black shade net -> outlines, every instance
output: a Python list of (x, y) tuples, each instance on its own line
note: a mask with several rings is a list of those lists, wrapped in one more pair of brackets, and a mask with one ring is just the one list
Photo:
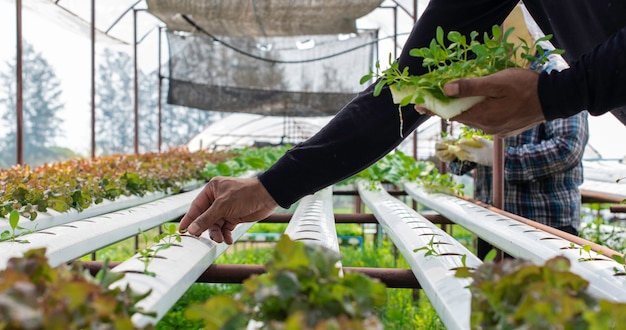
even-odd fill
[(361, 77), (369, 72), (373, 65), (377, 50), (376, 31), (369, 31), (356, 34), (251, 38), (247, 37), (221, 37), (217, 39), (207, 34), (167, 31), (170, 50), (168, 103), (213, 111), (251, 113), (267, 115), (310, 116), (334, 115), (361, 90), (365, 87), (359, 83)]

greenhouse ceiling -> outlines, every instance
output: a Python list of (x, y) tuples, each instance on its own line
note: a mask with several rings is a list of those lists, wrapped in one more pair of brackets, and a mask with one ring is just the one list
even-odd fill
[(268, 0), (264, 1), (248, 0), (147, 0), (148, 11), (165, 23), (170, 30), (193, 32), (197, 29), (184, 18), (189, 18), (204, 30), (214, 35), (223, 36), (235, 36), (258, 37), (356, 33), (356, 19), (362, 17), (381, 5), (384, 0), (302, 0), (298, 1), (288, 0)]

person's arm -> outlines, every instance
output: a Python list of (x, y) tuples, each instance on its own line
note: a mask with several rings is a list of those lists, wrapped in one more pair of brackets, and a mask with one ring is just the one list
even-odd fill
[[(416, 113), (411, 105), (402, 109), (402, 133), (398, 106), (393, 104), (390, 92), (386, 87), (378, 97), (373, 97), (373, 84), (359, 94), (347, 105), (318, 133), (306, 141), (297, 145), (266, 171), (253, 180), (238, 179), (221, 177), (212, 179), (195, 200), (179, 226), (179, 230), (188, 232), (193, 235), (198, 235), (209, 229), (209, 235), (217, 241), (232, 242), (231, 231), (238, 223), (262, 220), (277, 204), (286, 208), (301, 198), (350, 176), (369, 166), (392, 150), (409, 134), (429, 117)], [(501, 24), (519, 0), (432, 0), (416, 24), (398, 60), (401, 66), (409, 66), (413, 74), (425, 73), (420, 59), (408, 55), (411, 48), (428, 46), (434, 37), (437, 26), (441, 26), (445, 31), (455, 30), (467, 35), (472, 31), (483, 32), (490, 31), (493, 24)]]
[(599, 115), (616, 108), (626, 105), (626, 25), (613, 35), (606, 41), (583, 55), (571, 64), (569, 69), (553, 74), (540, 74), (538, 84), (539, 97), (543, 113), (546, 120), (568, 117), (586, 109), (591, 115)]
[[(409, 134), (428, 117), (416, 113), (410, 105), (402, 110), (403, 132), (400, 134), (400, 122), (397, 105), (393, 104), (388, 88), (384, 88), (381, 94), (375, 98), (372, 94), (373, 84), (354, 99), (339, 112), (332, 121), (313, 137), (293, 148), (271, 168), (259, 176), (259, 179), (276, 202), (283, 207), (287, 207), (304, 196), (312, 193), (352, 175), (369, 166), (392, 150)], [(482, 33), (489, 31), (494, 24), (501, 24), (518, 1), (508, 0), (504, 1), (484, 0), (432, 0), (415, 26), (399, 57), (398, 61), (401, 67), (409, 66), (412, 75), (427, 72), (419, 59), (408, 54), (410, 49), (428, 46), (434, 37), (437, 26), (441, 26), (445, 31), (455, 30), (467, 35), (472, 31)]]
[(504, 169), (505, 181), (512, 183), (535, 181), (570, 169), (579, 164), (582, 159), (588, 139), (588, 129), (587, 114), (584, 112), (568, 118), (544, 122), (542, 131), (534, 130), (531, 134), (545, 134), (545, 138), (538, 143), (529, 143), (516, 146), (509, 146), (505, 148), (505, 165)]

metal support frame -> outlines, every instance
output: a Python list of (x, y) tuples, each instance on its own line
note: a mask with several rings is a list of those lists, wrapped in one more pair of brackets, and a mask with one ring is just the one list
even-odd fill
[(163, 77), (161, 73), (161, 69), (162, 65), (161, 64), (162, 60), (161, 56), (162, 56), (161, 52), (162, 44), (162, 33), (163, 27), (159, 25), (158, 32), (158, 69), (157, 73), (158, 75), (158, 99), (157, 103), (158, 107), (158, 152), (161, 153), (162, 141), (162, 83)]
[[(265, 273), (265, 268), (263, 265), (237, 264), (213, 264), (195, 281), (198, 283), (240, 284), (252, 275), (259, 275)], [(357, 272), (379, 280), (389, 288), (420, 289), (421, 287), (411, 270), (406, 269), (384, 268), (354, 267), (343, 267), (344, 273)], [(89, 271), (91, 275), (95, 276), (102, 267), (103, 262), (99, 261), (83, 261), (82, 264), (85, 269)], [(120, 262), (111, 262), (107, 265), (111, 269), (120, 264)]]
[(91, 159), (95, 158), (96, 154), (96, 143), (95, 120), (96, 116), (95, 93), (95, 0), (91, 0), (91, 61), (91, 122)]
[(138, 123), (139, 111), (138, 88), (138, 76), (137, 53), (137, 9), (133, 8), (133, 79), (134, 83), (133, 94), (134, 122), (134, 152), (136, 155), (139, 154), (139, 127)]
[(16, 126), (17, 124), (16, 133), (16, 163), (20, 165), (24, 163), (23, 150), (23, 70), (22, 66), (23, 62), (23, 51), (22, 28), (22, 0), (16, 0), (16, 69)]

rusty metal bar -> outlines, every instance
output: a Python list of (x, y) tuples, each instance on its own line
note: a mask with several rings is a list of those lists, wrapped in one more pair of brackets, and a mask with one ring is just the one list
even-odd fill
[[(505, 187), (504, 176), (504, 166), (505, 162), (504, 157), (504, 139), (501, 137), (496, 135), (494, 138), (494, 150), (492, 172), (492, 198), (494, 207), (500, 209), (504, 209), (504, 191)], [(496, 249), (497, 253), (495, 261), (502, 261), (505, 256), (503, 251)]]
[(613, 213), (626, 213), (626, 205), (624, 204), (621, 204), (617, 205), (611, 205), (610, 207), (610, 211)]
[(523, 217), (508, 212), (475, 200), (462, 196), (458, 197), (482, 206), (489, 210), (507, 217), (511, 219), (519, 221), (525, 224), (552, 234), (581, 246), (590, 246), (593, 251), (597, 252), (602, 251), (602, 254), (610, 258), (614, 255), (622, 256), (623, 254), (609, 248), (584, 239), (557, 229)]
[(614, 195), (599, 193), (600, 192), (587, 191), (583, 189), (580, 190), (583, 203), (619, 203), (624, 199)]
[(94, 159), (96, 155), (96, 138), (95, 125), (96, 119), (95, 90), (95, 41), (96, 43), (95, 36), (95, 0), (91, 0), (91, 49), (90, 47), (91, 54), (91, 92), (90, 90), (91, 98), (91, 158)]
[(23, 71), (22, 67), (23, 61), (23, 51), (22, 28), (22, 0), (17, 0), (16, 3), (16, 126), (16, 163), (20, 165), (24, 163), (23, 146)]
[(498, 136), (494, 136), (494, 146), (493, 165), (492, 167), (493, 171), (492, 176), (493, 174), (492, 190), (493, 206), (500, 209), (504, 209), (504, 150), (504, 142), (502, 137)]
[(157, 70), (158, 78), (158, 137), (158, 152), (161, 153), (162, 141), (162, 82), (163, 78), (161, 74), (162, 48), (162, 28), (163, 27), (159, 26), (158, 31), (158, 72)]
[[(197, 280), (198, 283), (219, 283), (240, 284), (252, 275), (265, 273), (265, 269), (263, 265), (256, 265), (212, 264)], [(356, 272), (378, 279), (382, 282), (389, 288), (397, 288), (420, 289), (421, 287), (411, 270), (406, 269), (384, 268), (352, 267), (343, 267), (344, 272)], [(94, 277), (101, 268), (103, 263), (100, 261), (83, 261), (82, 264)], [(112, 261), (108, 266), (112, 268), (121, 263)]]
[[(354, 213), (352, 214), (334, 214), (336, 224), (337, 223), (356, 223), (360, 224), (367, 223), (379, 223), (373, 214), (359, 213)], [(276, 223), (287, 223), (290, 221), (292, 214), (290, 213), (275, 213), (264, 219), (259, 222)], [(420, 214), (424, 217), (430, 221), (435, 224), (455, 224), (445, 217), (439, 214)]]
[[(358, 196), (358, 192), (353, 190), (347, 190), (345, 191), (335, 191), (334, 190), (333, 195), (342, 196)], [(407, 194), (405, 191), (401, 190), (388, 190), (388, 193), (393, 196), (406, 196)]]
[(135, 155), (139, 154), (139, 130), (138, 119), (139, 115), (138, 84), (138, 67), (137, 60), (138, 62), (137, 46), (138, 42), (137, 37), (137, 10), (133, 8), (133, 76), (134, 86), (133, 91), (134, 113), (134, 153)]

